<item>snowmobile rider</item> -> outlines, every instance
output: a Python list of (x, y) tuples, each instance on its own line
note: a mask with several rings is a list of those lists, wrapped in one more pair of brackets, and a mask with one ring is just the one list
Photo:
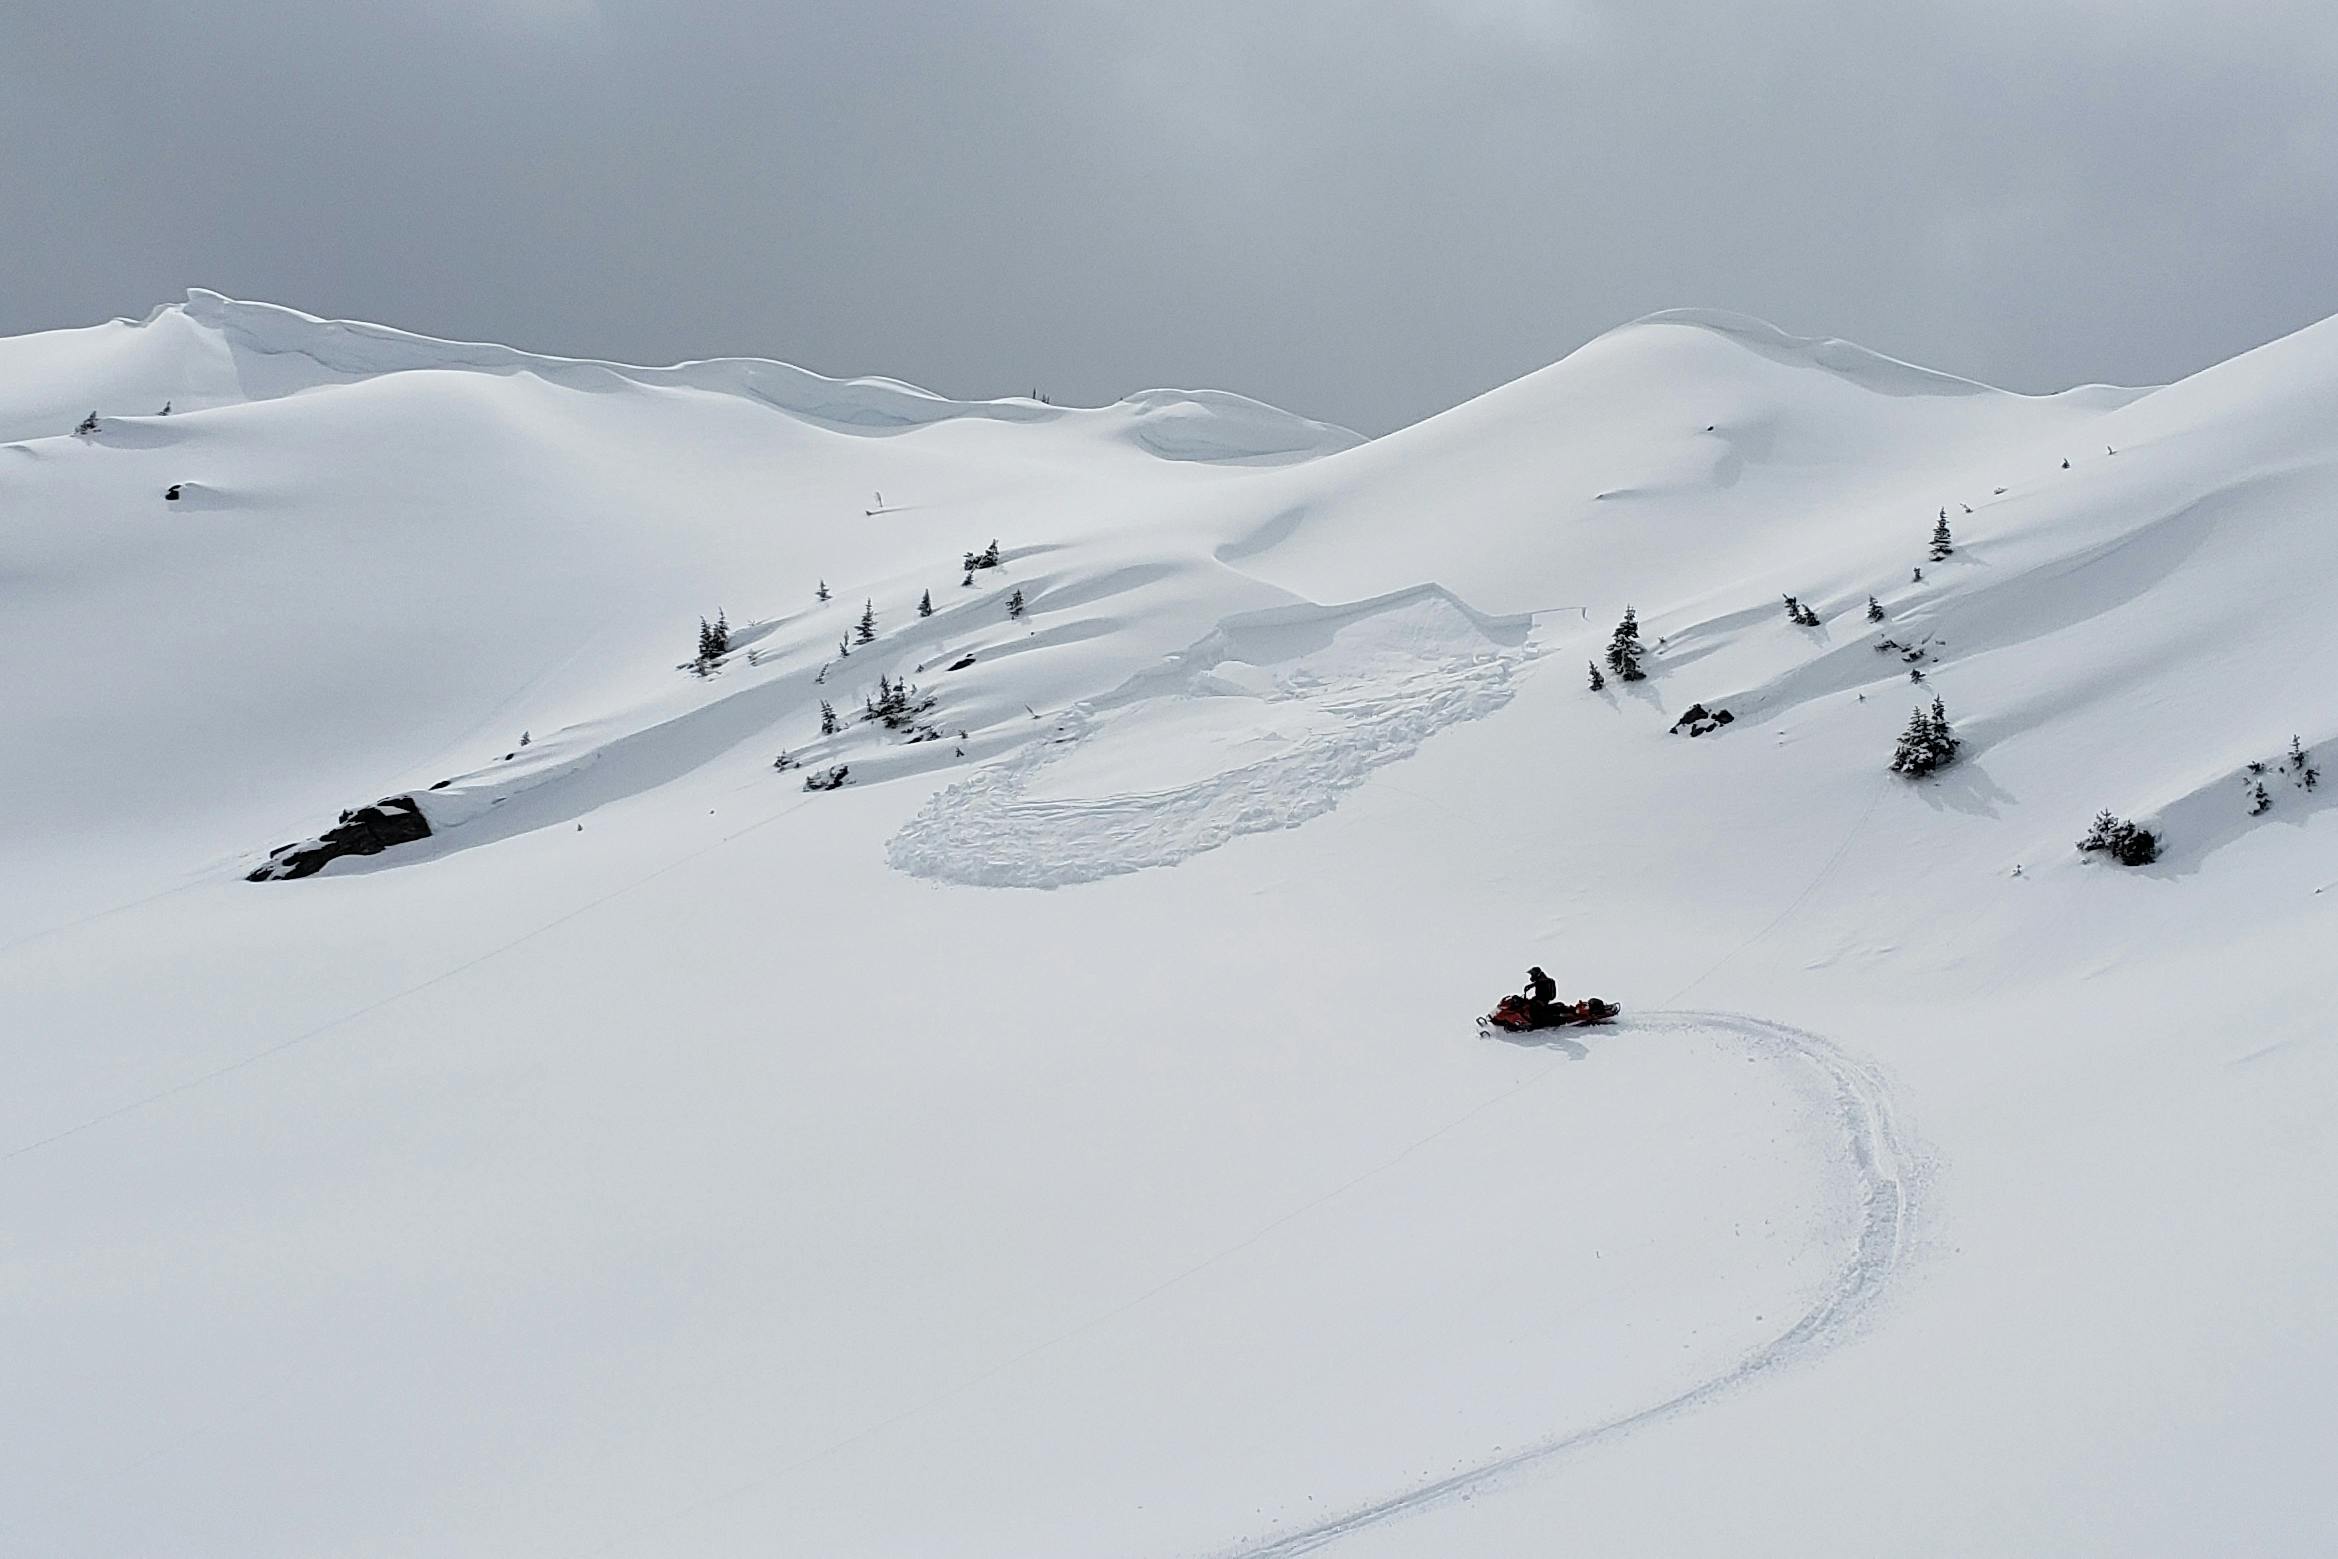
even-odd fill
[(1522, 994), (1527, 1004), (1531, 1021), (1539, 1025), (1548, 1022), (1551, 1018), (1556, 1001), (1557, 991), (1556, 982), (1537, 965), (1527, 970), (1527, 985)]

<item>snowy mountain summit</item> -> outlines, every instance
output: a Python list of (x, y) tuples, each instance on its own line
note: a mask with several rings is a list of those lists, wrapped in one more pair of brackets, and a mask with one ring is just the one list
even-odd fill
[[(1226, 392), (1152, 390), (1099, 409), (945, 397), (743, 358), (648, 369), (447, 342), (199, 292), (142, 320), (0, 341), (0, 1020), (8, 1336), (20, 1340), (0, 1458), (0, 1549), (47, 1555), (2011, 1553), (2318, 1553), (2338, 1518), (2319, 1455), (2338, 1427), (2338, 1224), (2318, 1190), (2338, 1171), (2338, 827), (2320, 765), (2338, 750), (2338, 320), (2165, 387), (2023, 396), (1706, 310), (1655, 314), (1446, 414), (1374, 441)], [(1534, 963), (1624, 1011), (1600, 1026), (1480, 1036), (1471, 1024)]]

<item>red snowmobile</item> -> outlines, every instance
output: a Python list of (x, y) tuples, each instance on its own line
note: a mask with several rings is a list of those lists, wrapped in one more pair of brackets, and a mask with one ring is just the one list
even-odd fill
[(1511, 995), (1503, 999), (1493, 1012), (1476, 1019), (1481, 1031), (1527, 1032), (1541, 1029), (1602, 1024), (1612, 1021), (1621, 1011), (1620, 1006), (1594, 997), (1572, 1004), (1555, 1002), (1538, 1014), (1524, 995)]

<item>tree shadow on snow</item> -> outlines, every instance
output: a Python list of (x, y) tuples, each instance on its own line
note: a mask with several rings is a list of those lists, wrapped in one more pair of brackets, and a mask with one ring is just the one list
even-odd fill
[(2017, 803), (2018, 798), (1998, 784), (1975, 761), (1964, 759), (1942, 769), (1917, 786), (1918, 794), (1936, 810), (1946, 809), (1994, 819), (2001, 816), (2001, 806)]

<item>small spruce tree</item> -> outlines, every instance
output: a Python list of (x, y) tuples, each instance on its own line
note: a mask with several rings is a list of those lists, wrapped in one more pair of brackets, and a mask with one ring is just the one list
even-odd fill
[(832, 594), (822, 578), (818, 584), (816, 591), (816, 599), (820, 602), (824, 603), (830, 600)]
[(99, 424), (98, 414), (93, 410), (74, 428), (77, 435), (90, 435), (97, 431)]
[(1613, 634), (1605, 656), (1608, 667), (1623, 681), (1631, 682), (1646, 679), (1640, 664), (1641, 647), (1635, 609), (1629, 606)]
[(872, 599), (865, 603), (863, 616), (859, 619), (856, 629), (858, 642), (865, 645), (874, 642), (876, 635), (876, 616), (874, 612)]
[(1588, 662), (1589, 680), (1589, 690), (1596, 692), (1604, 690), (1607, 682), (1596, 661)]
[(1011, 595), (1007, 603), (1007, 614), (1011, 620), (1019, 620), (1024, 617), (1027, 609), (1023, 591), (1019, 586)]
[(921, 618), (931, 617), (934, 613), (934, 607), (930, 597), (930, 588), (922, 594), (917, 610)]
[(1930, 547), (1930, 561), (1937, 562), (1946, 560), (1954, 551), (1949, 523), (1944, 507), (1940, 512), (1932, 537)]
[(1886, 612), (1872, 593), (1868, 599), (1866, 612), (1869, 622), (1880, 622), (1886, 619)]
[(823, 699), (820, 705), (821, 716), (820, 721), (820, 734), (824, 736), (837, 735), (841, 727), (831, 701)]
[(2272, 804), (2272, 798), (2261, 780), (2253, 782), (2251, 790), (2251, 803), (2249, 811), (2251, 816), (2260, 815), (2269, 810)]

